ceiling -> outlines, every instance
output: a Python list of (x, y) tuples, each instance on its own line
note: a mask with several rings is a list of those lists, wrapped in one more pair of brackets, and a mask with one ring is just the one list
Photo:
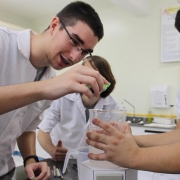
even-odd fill
[[(26, 19), (34, 21), (35, 20), (39, 19), (56, 14), (58, 12), (65, 6), (71, 2), (73, 2), (73, 0), (0, 0), (0, 10), (1, 12), (10, 13), (10, 14), (25, 18)], [(84, 0), (84, 2), (86, 2), (92, 5), (93, 6), (100, 5), (98, 4), (103, 3), (110, 0), (88, 0)]]
[[(17, 16), (32, 21), (43, 18), (49, 16), (51, 16), (55, 14), (60, 11), (63, 7), (71, 2), (73, 2), (73, 0), (0, 0), (0, 10), (1, 14), (2, 12)], [(151, 0), (84, 0), (84, 2), (86, 2), (90, 4), (96, 9), (97, 6), (102, 6), (107, 3), (110, 5), (114, 5), (123, 7), (123, 5), (130, 7), (132, 7), (131, 10), (135, 8), (139, 11), (140, 7), (136, 8), (136, 3), (135, 5), (136, 2), (138, 7), (140, 3), (141, 4), (144, 4), (141, 2), (147, 2)]]

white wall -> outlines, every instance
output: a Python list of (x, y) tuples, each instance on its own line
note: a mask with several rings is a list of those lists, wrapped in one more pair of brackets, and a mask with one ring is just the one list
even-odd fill
[[(9, 23), (7, 24), (12, 24), (13, 28), (15, 26), (19, 27), (16, 29), (20, 30), (21, 28), (26, 29), (24, 28), (28, 29), (32, 27), (31, 23), (30, 21), (25, 19), (25, 18), (18, 16), (17, 16), (13, 14), (0, 11), (0, 22), (1, 20), (0, 25), (3, 26), (4, 26), (4, 22)], [(20, 29), (18, 28), (21, 27)], [(9, 27), (8, 25), (7, 27)]]
[(0, 21), (0, 26), (1, 26), (13, 29), (14, 30), (23, 30), (26, 28), (23, 28), (23, 27), (12, 24), (2, 21)]
[[(180, 62), (168, 63), (160, 63), (160, 45), (161, 11), (161, 7), (168, 5), (177, 4), (177, 0), (151, 0), (152, 4), (152, 13), (146, 16), (138, 17), (115, 5), (111, 5), (110, 2), (102, 3), (94, 7), (100, 16), (104, 25), (105, 33), (104, 37), (97, 46), (93, 54), (100, 55), (106, 58), (110, 62), (112, 69), (117, 81), (116, 87), (112, 95), (117, 98), (120, 103), (123, 98), (134, 104), (136, 110), (136, 114), (147, 114), (148, 108), (151, 106), (150, 101), (150, 87), (154, 84), (170, 84), (172, 92), (171, 94), (172, 104), (175, 104), (175, 100), (180, 82)], [(47, 17), (30, 24), (32, 29), (41, 32), (49, 25), (49, 22), (52, 17)], [(170, 114), (170, 110), (164, 109), (153, 109), (153, 114)], [(128, 104), (124, 104), (128, 113), (133, 113), (132, 109)], [(25, 27), (25, 23), (21, 25)], [(174, 107), (174, 114), (176, 111)]]
[[(113, 71), (117, 81), (117, 85), (113, 94), (120, 102), (123, 98), (134, 104), (137, 114), (147, 114), (148, 108), (151, 106), (150, 101), (150, 88), (152, 84), (169, 84), (172, 88), (172, 104), (175, 104), (176, 97), (178, 88), (180, 84), (180, 62), (172, 63), (160, 63), (160, 39), (161, 7), (165, 5), (177, 4), (177, 0), (152, 0), (153, 4), (152, 14), (142, 17), (136, 17), (116, 6), (111, 8), (105, 7), (107, 11), (100, 10), (101, 17), (105, 27), (105, 38), (100, 42), (95, 51), (96, 54), (103, 55), (106, 59), (110, 61)], [(170, 110), (153, 109), (153, 113), (158, 114), (169, 114)], [(132, 113), (132, 108), (126, 104), (127, 111)]]

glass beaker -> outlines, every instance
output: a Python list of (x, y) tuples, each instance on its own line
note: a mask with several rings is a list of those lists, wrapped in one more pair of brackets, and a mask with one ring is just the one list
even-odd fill
[[(109, 123), (117, 129), (122, 133), (124, 133), (124, 124), (126, 120), (126, 111), (124, 110), (109, 110), (93, 109), (89, 109), (89, 131), (96, 131), (101, 132), (98, 130), (102, 130), (101, 128), (93, 124), (92, 121), (95, 118), (100, 119), (104, 121)], [(109, 162), (105, 161), (97, 161), (91, 160), (92, 163), (93, 161), (93, 166), (100, 167), (101, 165), (101, 168), (108, 168), (115, 167), (117, 166)], [(89, 153), (98, 154), (104, 153), (103, 152), (103, 151), (97, 148), (93, 147), (89, 145)]]
[[(124, 123), (126, 119), (126, 111), (124, 110), (109, 110), (93, 109), (89, 109), (89, 131), (96, 131), (101, 130), (101, 128), (93, 124), (92, 121), (95, 118), (100, 119), (104, 121), (109, 123), (121, 132), (123, 133), (124, 131)], [(91, 146), (89, 148), (89, 152), (94, 154), (98, 154), (104, 152), (100, 150)], [(118, 125), (116, 125), (116, 122), (118, 122)]]

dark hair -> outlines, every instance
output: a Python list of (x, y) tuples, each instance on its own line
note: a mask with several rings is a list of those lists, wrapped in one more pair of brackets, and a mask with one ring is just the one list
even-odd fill
[(80, 1), (77, 1), (73, 2), (64, 7), (56, 16), (67, 26), (72, 26), (74, 25), (79, 21), (85, 22), (92, 30), (94, 33), (94, 35), (98, 37), (98, 41), (101, 40), (104, 34), (103, 26), (101, 21), (98, 15), (95, 11), (89, 4)]
[(175, 26), (179, 33), (180, 31), (180, 10), (178, 10), (175, 18)]
[(106, 59), (102, 58), (103, 57), (93, 55), (91, 60), (87, 61), (85, 60), (91, 57), (89, 56), (84, 59), (85, 61), (81, 64), (84, 65), (85, 65), (86, 62), (89, 62), (90, 64), (94, 69), (99, 71), (99, 73), (111, 83), (110, 87), (108, 87), (106, 91), (102, 92), (100, 96), (104, 98), (108, 96), (114, 89), (115, 87), (116, 81), (113, 74), (111, 70), (110, 64), (108, 63)]

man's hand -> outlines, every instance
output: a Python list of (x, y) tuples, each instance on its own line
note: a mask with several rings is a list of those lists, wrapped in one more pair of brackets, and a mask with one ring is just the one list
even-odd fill
[(89, 88), (84, 85), (86, 84), (90, 84), (94, 92), (94, 95), (99, 96), (100, 93), (103, 89), (103, 85), (109, 83), (99, 72), (93, 69), (80, 65), (75, 65), (74, 67), (62, 74), (51, 79), (45, 81), (41, 81), (42, 84), (45, 83), (43, 87), (43, 91), (45, 91), (45, 94), (43, 93), (40, 95), (45, 95), (45, 99), (53, 100), (61, 97), (65, 95), (70, 93), (77, 92), (85, 94), (87, 97), (91, 98), (93, 94), (92, 93), (89, 89)]
[(64, 161), (66, 154), (68, 150), (62, 146), (62, 141), (60, 140), (59, 139), (58, 143), (55, 148), (52, 152), (51, 155), (54, 161)]
[(59, 98), (67, 94), (77, 92), (85, 94), (87, 97), (91, 98), (93, 95), (91, 91), (83, 84), (90, 84), (94, 92), (94, 95), (99, 96), (99, 95), (103, 89), (103, 85), (110, 83), (103, 77), (102, 77), (98, 71), (81, 65), (76, 65), (69, 70), (62, 74), (53, 78), (46, 80), (27, 83), (18, 84), (9, 86), (1, 86), (0, 89), (0, 107), (1, 105), (0, 111), (0, 115), (15, 109), (19, 108), (37, 101), (43, 100), (45, 99), (50, 100), (54, 100)]
[(25, 166), (25, 170), (27, 174), (29, 179), (32, 179), (36, 177), (36, 180), (48, 180), (50, 177), (50, 169), (47, 164), (46, 162), (39, 162), (37, 163), (32, 163), (28, 164)]

